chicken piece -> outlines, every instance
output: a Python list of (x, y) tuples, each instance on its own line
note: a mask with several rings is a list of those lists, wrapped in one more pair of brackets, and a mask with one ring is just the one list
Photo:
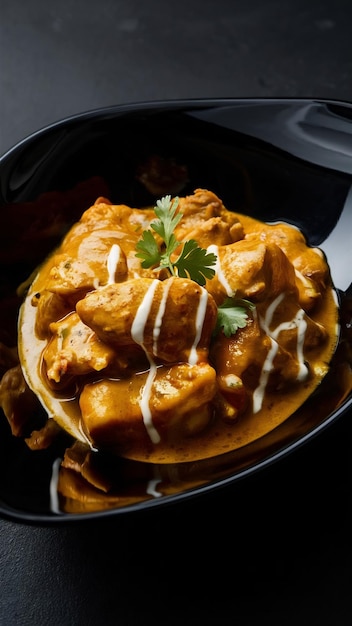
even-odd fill
[(48, 448), (52, 445), (63, 432), (61, 428), (57, 422), (53, 419), (48, 418), (43, 427), (38, 430), (33, 430), (30, 435), (31, 436), (25, 438), (26, 445), (32, 450), (44, 450)]
[(0, 388), (0, 405), (10, 425), (13, 436), (21, 436), (25, 434), (33, 421), (36, 417), (37, 412), (40, 413), (40, 405), (35, 395), (29, 388), (23, 376), (22, 370), (20, 365), (16, 365), (7, 371), (1, 379)]
[(228, 373), (217, 375), (217, 380), (218, 390), (213, 402), (217, 416), (224, 421), (228, 423), (234, 423), (244, 412), (246, 410), (249, 403), (249, 393), (240, 377), (233, 373)]
[(143, 229), (148, 227), (154, 214), (152, 210), (132, 209), (124, 205), (113, 205), (104, 198), (98, 198), (95, 204), (86, 211), (80, 220), (69, 231), (56, 251), (42, 266), (32, 286), (33, 295), (32, 304), (37, 307), (35, 328), (37, 336), (42, 339), (49, 337), (49, 324), (55, 322), (74, 309), (76, 302), (98, 286), (126, 280), (130, 276), (159, 276), (152, 270), (144, 270), (136, 256), (136, 245)]
[(76, 309), (79, 316), (86, 325), (93, 329), (101, 341), (114, 346), (129, 346), (136, 343), (142, 346), (148, 354), (166, 363), (181, 361), (206, 359), (211, 335), (216, 323), (217, 307), (211, 295), (192, 280), (172, 277), (163, 281), (148, 279), (137, 279), (118, 284), (110, 285), (90, 293), (83, 299), (77, 303)]
[(286, 294), (281, 296), (271, 303), (271, 308), (275, 305), (266, 322), (268, 314), (268, 302), (258, 304), (257, 308), (257, 312), (262, 324), (269, 335), (279, 342), (280, 346), (292, 353), (297, 353), (299, 342), (306, 355), (319, 346), (323, 346), (328, 337), (328, 332), (321, 324), (314, 320), (302, 309), (297, 300), (293, 295)]
[[(89, 291), (105, 284), (123, 281), (130, 276), (155, 276), (152, 270), (144, 270), (136, 256), (136, 245), (143, 229), (148, 227), (154, 211), (132, 209), (124, 205), (112, 205), (107, 200), (99, 198), (93, 206), (84, 213), (80, 221), (71, 228), (54, 254), (50, 256), (41, 268), (35, 282), (36, 293), (40, 296), (45, 292), (59, 295), (72, 306)], [(43, 318), (43, 329), (38, 321), (38, 333), (45, 336), (47, 322), (47, 310)], [(49, 321), (56, 321), (58, 317), (52, 317)]]
[[(115, 228), (123, 226), (131, 236), (132, 235), (149, 227), (151, 221), (156, 217), (153, 209), (148, 209), (132, 208), (124, 204), (116, 205), (112, 204), (108, 199), (99, 197), (93, 205), (83, 213), (81, 218), (74, 228), (70, 230), (72, 236), (76, 236), (77, 230), (80, 237), (80, 228), (91, 230), (98, 225), (101, 228)], [(71, 241), (68, 238), (68, 243)]]
[[(141, 209), (131, 208), (125, 205), (115, 205), (103, 198), (98, 198), (94, 205), (87, 210), (82, 216), (81, 220), (73, 227), (64, 240), (63, 245), (65, 251), (69, 252), (79, 244), (82, 238), (95, 231), (100, 238), (104, 233), (110, 233), (115, 240), (114, 243), (120, 246), (122, 253), (125, 257), (127, 266), (127, 278), (139, 276), (158, 276), (153, 269), (143, 269), (139, 260), (136, 256), (136, 245), (140, 238), (143, 230), (148, 229), (152, 220), (155, 219), (155, 214), (153, 209)], [(121, 268), (118, 275), (118, 280), (122, 279), (123, 272)], [(99, 283), (104, 284), (103, 279)]]
[(110, 346), (103, 344), (92, 330), (81, 321), (77, 314), (73, 312), (61, 320), (50, 325), (50, 330), (53, 336), (45, 348), (43, 355), (47, 376), (49, 380), (58, 383), (64, 378), (68, 376), (80, 376), (95, 371), (101, 371), (116, 359), (116, 353)]
[[(128, 273), (126, 256), (120, 245), (121, 238), (111, 231), (96, 230), (86, 234), (80, 239), (76, 241), (77, 247), (65, 245), (64, 251), (55, 255), (52, 260), (52, 266), (46, 284), (46, 288), (53, 293), (58, 293), (64, 296), (80, 291), (87, 291), (109, 282), (119, 282), (126, 279)], [(110, 277), (109, 268), (109, 261), (111, 251), (117, 251), (115, 263)]]
[[(257, 312), (253, 317), (249, 317), (247, 325), (228, 338), (220, 334), (212, 347), (211, 358), (220, 381), (224, 378), (235, 375), (241, 379), (247, 389), (253, 390), (258, 384), (261, 372), (270, 372), (267, 386), (268, 390), (281, 389), (306, 379), (309, 375), (309, 353), (318, 346), (322, 346), (327, 338), (327, 332), (322, 326), (308, 317), (291, 295), (282, 294), (274, 300), (258, 305)], [(269, 356), (273, 349), (272, 358)], [(219, 385), (222, 390), (224, 385)]]
[(80, 474), (89, 484), (106, 493), (108, 492), (112, 485), (112, 477), (107, 473), (105, 474), (97, 469), (96, 464), (94, 463), (96, 456), (89, 447), (81, 442), (76, 441), (71, 447), (66, 449), (61, 466), (62, 467)]
[(216, 392), (216, 372), (207, 362), (196, 365), (180, 364), (169, 367), (163, 366), (157, 368), (151, 386), (148, 385), (148, 372), (143, 373), (128, 379), (99, 381), (85, 386), (80, 397), (80, 405), (83, 427), (95, 446), (100, 447), (116, 448), (122, 450), (128, 447), (141, 444), (146, 445), (175, 437), (189, 436), (202, 431), (211, 419), (211, 401)]
[[(64, 299), (63, 296), (57, 293), (53, 293), (45, 289), (43, 291), (35, 293), (31, 300), (32, 307), (36, 307), (35, 324), (35, 333), (39, 339), (50, 338), (50, 324), (59, 320), (69, 313), (72, 309), (72, 305), (70, 301)], [(78, 298), (85, 294), (78, 292), (76, 295)]]
[(211, 293), (218, 304), (222, 303), (226, 296), (235, 296), (239, 298), (246, 298), (257, 302), (266, 299), (270, 296), (275, 296), (282, 292), (297, 293), (294, 268), (286, 256), (277, 245), (254, 242), (252, 241), (242, 240), (229, 245), (220, 247), (212, 246), (208, 250), (216, 254), (218, 258), (215, 277), (207, 282), (207, 290)]
[(206, 247), (211, 244), (222, 245), (237, 241), (243, 238), (244, 234), (243, 227), (240, 221), (236, 215), (225, 208), (221, 200), (212, 192), (202, 189), (196, 189), (193, 195), (187, 196), (179, 199), (178, 211), (184, 215), (175, 229), (175, 236), (180, 241), (185, 241), (191, 239), (195, 239), (200, 247)]
[(229, 244), (242, 238), (242, 228), (239, 223), (237, 228), (231, 228), (228, 222), (221, 217), (212, 217), (203, 222), (199, 220), (198, 224), (186, 232), (183, 240), (188, 240), (192, 239), (196, 241), (200, 247), (206, 248), (211, 245), (216, 245), (221, 246)]
[(307, 312), (312, 311), (317, 304), (322, 298), (322, 294), (325, 290), (325, 286), (318, 286), (315, 281), (308, 277), (303, 275), (300, 271), (296, 269), (295, 271), (296, 277), (296, 283), (298, 291), (298, 301), (301, 307)]
[[(261, 371), (272, 346), (272, 340), (259, 325), (258, 321), (251, 319), (246, 327), (238, 330), (236, 334), (228, 338), (223, 335), (219, 336), (212, 349), (211, 360), (220, 379), (232, 376), (240, 378), (246, 389), (250, 394), (258, 385)], [(300, 366), (296, 357), (278, 345), (276, 354), (270, 372), (270, 379), (267, 386), (268, 390), (279, 389), (296, 382), (299, 376)]]
[(59, 473), (58, 482), (58, 490), (60, 497), (60, 509), (69, 513), (75, 513), (108, 509), (123, 505), (126, 506), (146, 499), (146, 483), (154, 478), (153, 465), (146, 463), (138, 463), (115, 457), (112, 465), (109, 454), (97, 454), (77, 441), (70, 448), (66, 449)]
[(296, 274), (296, 281), (299, 292), (299, 301), (302, 307), (307, 311), (311, 310), (320, 299), (330, 281), (330, 276), (329, 269), (322, 251), (317, 248), (309, 247), (302, 232), (290, 224), (281, 223), (273, 224), (262, 224), (259, 226), (257, 222), (251, 218), (243, 217), (246, 232), (245, 239), (250, 240), (277, 244), (285, 253), (294, 267)]

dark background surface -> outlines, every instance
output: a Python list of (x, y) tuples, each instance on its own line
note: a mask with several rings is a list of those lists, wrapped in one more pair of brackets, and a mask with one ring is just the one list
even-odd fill
[[(0, 522), (0, 624), (5, 626), (78, 625), (215, 625), (270, 625), (349, 626), (351, 622), (351, 427), (349, 415), (292, 456), (235, 487), (161, 511), (107, 521), (52, 527), (27, 526), (5, 520)], [(103, 106), (137, 101), (197, 97), (313, 97), (352, 101), (352, 51), (351, 38), (352, 6), (348, 0), (336, 2), (195, 0), (174, 2), (130, 0), (73, 1), (1, 0), (0, 11), (0, 154), (30, 133), (65, 116)]]

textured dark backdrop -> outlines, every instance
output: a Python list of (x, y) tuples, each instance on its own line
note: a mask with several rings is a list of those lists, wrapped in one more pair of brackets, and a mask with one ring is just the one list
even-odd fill
[[(208, 625), (348, 626), (352, 621), (350, 606), (351, 555), (351, 427), (347, 418), (284, 463), (236, 489), (187, 503), (181, 507), (128, 520), (54, 528), (28, 526), (0, 520), (0, 625), (5, 626), (153, 625)], [(322, 1), (314, 0), (181, 0), (177, 2), (130, 0), (61, 0), (0, 0), (0, 154), (34, 130), (68, 115), (103, 106), (138, 101), (193, 97), (310, 96), (352, 101), (352, 53), (351, 36), (352, 6), (349, 0)]]
[(181, 0), (174, 2), (131, 0), (65, 0), (61, 2), (33, 0), (2, 0), (0, 6), (0, 134), (0, 152), (4, 151), (22, 137), (40, 126), (82, 110), (130, 101), (213, 96), (307, 96), (352, 99), (351, 3), (347, 0), (325, 1), (307, 0)]

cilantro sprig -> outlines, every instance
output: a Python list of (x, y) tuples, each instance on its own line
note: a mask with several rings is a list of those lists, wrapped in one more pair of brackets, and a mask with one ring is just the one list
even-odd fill
[[(150, 223), (150, 230), (144, 230), (141, 237), (136, 246), (136, 256), (141, 259), (141, 264), (144, 269), (152, 268), (156, 270), (167, 269), (171, 275), (193, 280), (203, 287), (207, 279), (212, 279), (216, 273), (213, 267), (217, 261), (217, 256), (198, 246), (197, 242), (191, 239), (183, 243), (179, 242), (173, 232), (182, 218), (182, 213), (177, 212), (179, 200), (177, 196), (172, 200), (169, 194), (157, 201), (154, 211), (157, 219)], [(236, 333), (238, 329), (246, 326), (248, 318), (248, 310), (254, 310), (254, 305), (249, 301), (244, 299), (231, 297), (226, 299), (218, 308), (217, 320), (214, 335), (218, 334), (221, 329), (227, 338)], [(180, 253), (174, 256), (178, 246), (182, 246)], [(161, 243), (155, 237), (152, 231), (160, 237)]]
[[(157, 201), (154, 211), (158, 219), (151, 222), (150, 226), (151, 230), (145, 230), (136, 247), (137, 251), (136, 256), (142, 260), (141, 264), (144, 269), (153, 267), (157, 270), (166, 269), (172, 275), (193, 280), (202, 286), (206, 284), (206, 279), (211, 279), (215, 274), (213, 267), (216, 263), (217, 259), (215, 254), (209, 253), (198, 245), (196, 241), (192, 239), (181, 244), (177, 239), (174, 233), (176, 227), (182, 218), (182, 213), (177, 212), (179, 198), (175, 197), (172, 201), (170, 194)], [(160, 246), (152, 231), (159, 235), (163, 244)], [(181, 251), (177, 257), (172, 258), (176, 250), (182, 244)]]
[(226, 298), (224, 302), (218, 307), (217, 321), (214, 334), (218, 334), (221, 329), (227, 338), (236, 333), (239, 328), (243, 328), (246, 326), (248, 318), (248, 310), (252, 310), (256, 307), (250, 301), (240, 298)]

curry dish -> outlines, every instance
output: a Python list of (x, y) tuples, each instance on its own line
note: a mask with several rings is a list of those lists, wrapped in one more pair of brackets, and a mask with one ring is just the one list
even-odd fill
[[(59, 427), (91, 450), (105, 450), (129, 459), (163, 464), (209, 458), (244, 446), (267, 433), (288, 418), (318, 386), (327, 372), (338, 339), (338, 307), (326, 259), (319, 249), (309, 247), (299, 229), (285, 223), (266, 224), (248, 216), (228, 211), (215, 193), (198, 188), (192, 195), (179, 198), (177, 210), (180, 216), (174, 233), (178, 242), (194, 241), (214, 259), (214, 276), (199, 284), (186, 275), (171, 275), (162, 267), (144, 267), (135, 253), (143, 231), (148, 231), (155, 218), (154, 210), (115, 205), (102, 196), (86, 211), (40, 268), (26, 294), (19, 316), (18, 347), (24, 382), (40, 401), (50, 418), (42, 430)], [(248, 304), (239, 327), (231, 334), (218, 327), (218, 312), (230, 299)], [(27, 443), (34, 449), (39, 436), (37, 432)]]
[[(171, 276), (163, 269), (144, 268), (135, 252), (143, 230), (149, 229), (156, 215), (152, 209), (135, 209), (100, 198), (86, 212), (40, 269), (27, 294), (19, 319), (19, 355), (26, 382), (39, 397), (49, 416), (75, 438), (93, 449), (108, 449), (119, 455), (134, 459), (162, 463), (208, 458), (247, 444), (271, 430), (295, 411), (318, 385), (326, 373), (337, 339), (337, 306), (326, 261), (320, 250), (308, 247), (301, 232), (288, 224), (264, 224), (250, 217), (228, 211), (214, 193), (198, 188), (193, 195), (179, 199), (178, 211), (182, 216), (174, 231), (179, 242), (194, 240), (216, 258), (215, 275), (202, 286), (187, 277)], [(229, 336), (221, 331), (215, 334), (218, 308), (230, 297), (244, 298), (253, 304), (246, 314), (246, 323)]]

